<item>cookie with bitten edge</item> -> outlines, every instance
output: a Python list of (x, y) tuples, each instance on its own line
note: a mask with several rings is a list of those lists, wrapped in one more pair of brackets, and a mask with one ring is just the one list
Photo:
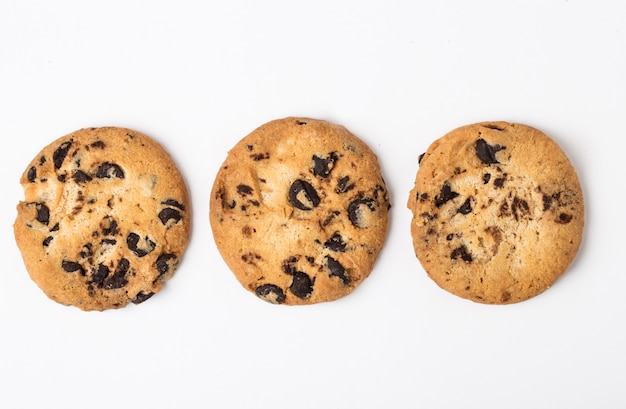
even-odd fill
[(216, 244), (224, 260), (243, 287), (270, 303), (290, 305), (319, 303), (338, 299), (349, 294), (370, 274), (386, 236), (390, 203), (377, 158), (366, 144), (343, 127), (323, 120), (289, 117), (264, 124), (238, 142), (228, 154), (215, 179), (210, 200), (210, 222)]
[(442, 288), (456, 295), (476, 302), (490, 304), (508, 304), (523, 301), (539, 294), (548, 288), (563, 274), (575, 257), (582, 240), (584, 221), (583, 194), (576, 171), (559, 145), (541, 131), (521, 124), (501, 122), (484, 122), (458, 128), (432, 143), (420, 160), (414, 187), (408, 200), (408, 207), (412, 212), (411, 232), (416, 255), (428, 275)]
[(103, 310), (123, 307), (130, 303), (139, 304), (161, 290), (163, 283), (172, 277), (183, 255), (189, 239), (190, 221), (188, 192), (182, 176), (170, 156), (156, 141), (134, 130), (112, 127), (82, 129), (60, 138), (45, 147), (27, 167), (20, 180), (26, 198), (18, 204), (14, 228), (15, 238), (30, 276), (48, 297), (64, 305), (73, 305), (83, 310)]

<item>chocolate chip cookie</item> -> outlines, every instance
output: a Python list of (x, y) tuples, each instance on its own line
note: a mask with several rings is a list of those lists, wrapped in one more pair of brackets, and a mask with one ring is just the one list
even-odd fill
[(20, 180), (25, 192), (25, 200), (19, 203), (14, 228), (15, 238), (30, 276), (48, 297), (64, 305), (73, 305), (84, 310), (103, 310), (123, 307), (130, 303), (141, 303), (160, 291), (163, 283), (171, 278), (179, 263), (188, 243), (190, 224), (188, 193), (183, 179), (173, 161), (160, 145), (145, 135), (129, 129), (106, 127), (83, 129), (56, 140), (42, 150), (27, 167)]
[(234, 146), (216, 176), (210, 201), (210, 220), (215, 241), (224, 260), (244, 287), (266, 301), (278, 304), (309, 304), (335, 300), (352, 292), (370, 273), (384, 242), (387, 229), (389, 198), (376, 156), (367, 145), (343, 127), (321, 120), (293, 117), (273, 121), (261, 126)]
[(583, 194), (575, 169), (557, 143), (540, 131), (525, 125), (501, 122), (485, 122), (458, 128), (433, 143), (421, 157), (414, 187), (407, 203), (413, 214), (411, 232), (416, 255), (429, 276), (442, 288), (461, 297), (482, 303), (505, 304), (523, 301), (548, 289), (568, 267), (576, 255), (582, 239), (584, 220)]

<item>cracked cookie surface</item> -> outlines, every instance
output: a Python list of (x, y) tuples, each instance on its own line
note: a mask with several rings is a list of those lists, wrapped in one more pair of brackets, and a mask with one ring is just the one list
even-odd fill
[(526, 300), (548, 289), (568, 267), (576, 255), (582, 239), (584, 220), (584, 207), (582, 190), (575, 170), (561, 148), (550, 138), (538, 130), (524, 125), (502, 122), (485, 122), (458, 128), (432, 143), (420, 160), (414, 187), (408, 199), (408, 207), (412, 212), (411, 232), (416, 256), (430, 277), (442, 288), (461, 297), (486, 304), (507, 304)]
[(352, 292), (370, 273), (386, 237), (389, 203), (389, 198), (376, 156), (367, 145), (343, 127), (324, 121), (307, 118), (285, 118), (262, 125), (235, 145), (220, 168), (214, 183), (210, 200), (210, 220), (215, 242), (224, 260), (243, 286), (263, 300), (278, 304), (310, 304), (338, 299)]
[(26, 267), (33, 281), (52, 299), (64, 305), (73, 305), (84, 310), (103, 310), (123, 307), (130, 303), (141, 303), (160, 291), (163, 283), (171, 278), (180, 261), (188, 242), (190, 225), (188, 193), (182, 176), (170, 157), (161, 146), (146, 135), (126, 128), (105, 127), (82, 129), (56, 140), (42, 150), (28, 166), (20, 179), (26, 198), (18, 204), (14, 233)]

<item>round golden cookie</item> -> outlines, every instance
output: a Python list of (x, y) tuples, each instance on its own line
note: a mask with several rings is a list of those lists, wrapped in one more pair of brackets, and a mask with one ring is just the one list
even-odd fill
[(24, 188), (25, 200), (19, 203), (14, 228), (15, 238), (30, 276), (48, 297), (64, 305), (73, 305), (84, 310), (103, 310), (124, 307), (130, 302), (138, 304), (160, 291), (164, 282), (172, 277), (187, 246), (190, 231), (189, 200), (184, 180), (170, 157), (160, 145), (145, 135), (130, 129), (108, 127), (83, 129), (56, 140), (42, 150), (27, 167), (20, 181)]
[(583, 193), (575, 170), (559, 146), (542, 132), (525, 125), (501, 122), (487, 122), (465, 126), (454, 130), (432, 144), (421, 158), (414, 186), (408, 201), (408, 207), (413, 213), (411, 232), (416, 255), (429, 276), (442, 288), (458, 296), (481, 303), (504, 304), (519, 302), (535, 296), (550, 287), (567, 268), (575, 257), (582, 239), (584, 216)]
[(376, 157), (369, 147), (343, 127), (324, 121), (306, 118), (284, 118), (263, 125), (241, 140), (229, 153), (215, 179), (210, 200), (210, 221), (215, 241), (224, 260), (244, 287), (266, 301), (278, 304), (309, 304), (335, 300), (352, 292), (370, 273), (386, 236), (389, 204), (388, 195)]

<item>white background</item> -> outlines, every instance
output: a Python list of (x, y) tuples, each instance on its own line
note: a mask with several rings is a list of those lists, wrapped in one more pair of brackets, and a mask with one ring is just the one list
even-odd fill
[[(0, 161), (2, 168), (0, 214), (0, 407), (5, 408), (497, 408), (626, 408), (626, 291), (623, 145), (626, 108), (626, 11), (621, 0), (419, 1), (324, 0), (308, 1), (35, 1), (3, 1), (0, 6)], [(261, 301), (240, 286), (217, 253), (208, 222), (209, 192), (216, 173), (228, 150), (241, 138), (266, 121), (291, 115), (315, 117), (342, 124), (360, 137), (378, 154), (392, 199), (391, 222), (386, 244), (370, 277), (352, 294), (336, 302), (303, 307), (274, 306)], [(548, 292), (526, 302), (507, 306), (485, 306), (457, 298), (438, 288), (424, 273), (413, 253), (406, 202), (417, 170), (417, 158), (433, 140), (459, 126), (485, 120), (522, 122), (540, 128), (559, 142), (579, 172), (586, 199), (586, 229), (579, 255), (567, 273)], [(124, 126), (149, 134), (170, 152), (187, 180), (193, 207), (193, 235), (179, 270), (163, 291), (145, 303), (113, 311), (88, 313), (51, 302), (28, 277), (12, 235), (15, 207), (24, 196), (18, 179), (32, 158), (53, 140), (82, 127)]]

